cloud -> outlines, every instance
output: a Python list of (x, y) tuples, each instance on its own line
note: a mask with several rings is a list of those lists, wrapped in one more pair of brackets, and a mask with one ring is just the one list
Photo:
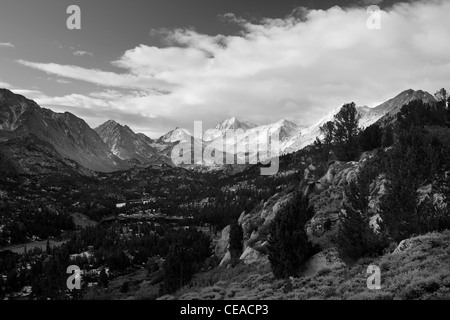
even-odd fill
[(0, 78), (0, 88), (8, 89), (12, 87), (9, 83), (3, 82)]
[(337, 6), (324, 10), (297, 9), (288, 17), (250, 21), (228, 14), (224, 17), (242, 29), (239, 35), (205, 35), (190, 29), (162, 30), (167, 46), (158, 47), (141, 44), (127, 51), (111, 65), (124, 69), (121, 73), (50, 63), (39, 63), (20, 60), (21, 64), (65, 78), (90, 82), (111, 89), (82, 98), (77, 96), (64, 96), (64, 103), (75, 107), (91, 109), (97, 108), (106, 114), (116, 112), (147, 116), (152, 119), (170, 119), (182, 126), (188, 126), (195, 120), (203, 120), (206, 127), (233, 115), (241, 116), (257, 123), (273, 122), (283, 118), (304, 123), (312, 123), (334, 108), (351, 101), (359, 105), (371, 105), (375, 102), (387, 100), (407, 88), (420, 89), (432, 91), (447, 85), (450, 71), (450, 40), (448, 36), (450, 24), (447, 14), (450, 10), (450, 2), (437, 0), (397, 4), (381, 12), (381, 30), (369, 30), (366, 24), (368, 16), (365, 7), (342, 8)]
[(79, 50), (78, 51), (74, 51), (73, 54), (75, 56), (83, 56), (87, 55), (89, 56), (93, 56), (93, 53), (85, 51)]
[(35, 89), (28, 89), (14, 88), (10, 88), (10, 90), (16, 94), (21, 95), (27, 98), (33, 100), (37, 100), (46, 97), (46, 95), (40, 91)]
[(57, 78), (55, 81), (62, 84), (69, 84), (72, 82), (67, 80)]
[(14, 48), (15, 46), (15, 45), (9, 42), (4, 42), (6, 43), (0, 42), (0, 47)]
[(17, 60), (17, 62), (25, 66), (44, 71), (49, 74), (57, 75), (61, 77), (90, 82), (102, 86), (128, 88), (140, 88), (149, 90), (153, 88), (166, 89), (166, 90), (172, 87), (170, 84), (164, 81), (147, 74), (121, 74), (93, 69), (88, 69), (76, 66), (68, 65), (64, 65), (53, 63), (39, 63), (22, 60)]
[(16, 87), (8, 83), (4, 82), (0, 79), (0, 88), (5, 89), (7, 89), (17, 94), (22, 95), (28, 98), (29, 99), (36, 99), (44, 97), (46, 97), (45, 94), (40, 91), (36, 89), (27, 89)]

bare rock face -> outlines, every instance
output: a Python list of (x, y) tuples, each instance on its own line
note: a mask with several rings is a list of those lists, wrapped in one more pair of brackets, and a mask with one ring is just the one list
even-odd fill
[(231, 255), (230, 251), (227, 251), (221, 261), (219, 265), (220, 266), (224, 266), (228, 265), (229, 262), (231, 262)]
[(305, 265), (306, 269), (303, 276), (310, 276), (315, 274), (319, 271), (323, 269), (336, 269), (341, 268), (347, 266), (340, 257), (339, 253), (336, 248), (330, 248), (325, 250), (318, 253), (309, 259)]
[(263, 241), (259, 240), (261, 241), (256, 242), (252, 247), (259, 252), (263, 254), (269, 255), (268, 242), (267, 240), (263, 242)]
[[(310, 241), (314, 244), (326, 248), (333, 244), (339, 223), (339, 217), (342, 213), (343, 205), (346, 201), (345, 186), (357, 179), (360, 170), (364, 163), (373, 156), (375, 152), (366, 152), (361, 157), (359, 161), (347, 162), (335, 161), (331, 162), (325, 175), (317, 180), (317, 170), (312, 164), (304, 171), (304, 177), (309, 180), (303, 182), (297, 187), (284, 190), (274, 195), (265, 202), (261, 202), (255, 209), (248, 213), (242, 213), (239, 220), (244, 232), (246, 254), (243, 258), (253, 260), (245, 256), (255, 257), (259, 255), (249, 249), (256, 250), (259, 254), (268, 252), (266, 246), (269, 226), (275, 217), (287, 204), (295, 194), (295, 191), (306, 192), (310, 199), (310, 204), (315, 208), (315, 215), (305, 226)], [(374, 230), (378, 230), (380, 218), (379, 212), (379, 200), (385, 192), (386, 177), (380, 175), (372, 184), (370, 188), (371, 194), (370, 202), (371, 210), (371, 216), (370, 225)]]
[(252, 264), (258, 262), (267, 262), (268, 260), (267, 256), (264, 255), (251, 247), (247, 247), (245, 251), (243, 253), (240, 258), (244, 263), (245, 264)]
[[(271, 222), (275, 217), (276, 215), (291, 198), (293, 195), (290, 190), (278, 193), (268, 199), (265, 203), (261, 203), (258, 207), (248, 214), (240, 217), (239, 220), (241, 222), (244, 234), (244, 238), (250, 239), (251, 236), (254, 231), (262, 228), (267, 229)], [(264, 234), (260, 232), (259, 235)]]
[(218, 241), (215, 247), (215, 254), (217, 258), (222, 259), (223, 259), (227, 252), (229, 248), (230, 232), (231, 226), (229, 225), (222, 230), (221, 237)]
[(417, 190), (418, 198), (418, 202), (419, 204), (427, 198), (430, 197), (428, 196), (432, 193), (433, 185), (431, 184), (429, 184), (421, 187)]
[(316, 179), (316, 172), (317, 168), (312, 164), (310, 164), (304, 171), (304, 180), (307, 181), (315, 181)]
[(114, 154), (122, 160), (127, 160), (134, 159), (141, 163), (146, 163), (158, 158), (158, 152), (152, 145), (155, 141), (142, 134), (136, 134), (127, 126), (123, 126), (112, 120), (110, 120), (94, 129), (108, 146), (112, 152)]
[(408, 251), (413, 245), (413, 241), (410, 239), (404, 239), (406, 240), (402, 240), (394, 251), (393, 254), (397, 254)]
[(240, 216), (238, 220), (238, 225), (242, 226), (244, 220), (245, 214), (246, 216), (246, 211), (243, 211)]
[(369, 224), (372, 229), (375, 233), (379, 233), (380, 231), (380, 227), (379, 225), (382, 220), (380, 214), (376, 213), (378, 214), (376, 214), (370, 218)]
[[(358, 162), (348, 162), (334, 161), (329, 167), (326, 174), (317, 181), (314, 192), (310, 192), (310, 203), (314, 206), (315, 212), (315, 216), (307, 223), (306, 228), (309, 238), (313, 243), (326, 247), (331, 243), (335, 233), (336, 233), (340, 214), (344, 204), (347, 200), (345, 193), (345, 186), (355, 181), (364, 162), (371, 158), (375, 154), (372, 152), (367, 152), (363, 154)], [(381, 195), (380, 190), (384, 185), (380, 182), (372, 186), (372, 205), (374, 208), (372, 214), (376, 216), (379, 203), (379, 199)], [(373, 228), (378, 228), (377, 222), (379, 220), (376, 218), (372, 220)]]
[(387, 181), (386, 176), (385, 174), (381, 174), (374, 180), (370, 186), (370, 191), (369, 204), (368, 204), (370, 212), (373, 214), (377, 214), (379, 212), (380, 200), (386, 193), (387, 189), (386, 188)]

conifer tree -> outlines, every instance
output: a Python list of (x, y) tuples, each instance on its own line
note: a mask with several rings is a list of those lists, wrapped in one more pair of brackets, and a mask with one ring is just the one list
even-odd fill
[(360, 116), (358, 112), (354, 103), (345, 104), (337, 114), (335, 115), (334, 120), (335, 129), (334, 138), (334, 142), (338, 152), (338, 157), (345, 161), (349, 161), (354, 159), (357, 155), (358, 151), (358, 147), (357, 138), (359, 131), (359, 122)]
[(230, 251), (232, 258), (239, 258), (239, 257), (242, 253), (242, 249), (243, 243), (242, 245), (243, 237), (243, 233), (242, 229), (238, 224), (236, 221), (235, 223), (231, 224), (230, 231)]
[(103, 288), (107, 288), (109, 284), (108, 276), (104, 268), (103, 267), (99, 275), (99, 285), (103, 287)]
[(309, 204), (308, 198), (296, 193), (292, 202), (284, 209), (280, 210), (272, 223), (269, 236), (269, 260), (271, 264), (272, 270), (276, 278), (284, 278), (298, 275), (299, 269), (308, 257), (310, 247), (305, 229), (306, 222), (311, 219), (314, 214), (314, 210)]
[(370, 185), (377, 176), (380, 169), (375, 165), (376, 159), (366, 163), (359, 173), (357, 179), (346, 186), (345, 191), (346, 200), (343, 206), (343, 212), (340, 216), (340, 221), (337, 242), (339, 249), (344, 255), (353, 259), (357, 259), (363, 256), (381, 254), (383, 249), (387, 244), (387, 236), (383, 229), (379, 227), (376, 231), (370, 226), (369, 209)]

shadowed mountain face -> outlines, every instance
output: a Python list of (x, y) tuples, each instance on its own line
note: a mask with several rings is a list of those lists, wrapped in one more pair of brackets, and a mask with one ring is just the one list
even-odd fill
[(379, 118), (381, 123), (389, 122), (400, 112), (402, 107), (415, 100), (421, 100), (425, 103), (435, 103), (436, 101), (434, 97), (429, 93), (421, 90), (415, 91), (410, 89), (403, 92), (397, 96), (385, 102), (372, 110), (382, 116)]
[(86, 122), (70, 113), (56, 113), (50, 110), (39, 107), (34, 101), (29, 100), (22, 96), (13, 93), (7, 90), (0, 89), (0, 136), (2, 141), (9, 140), (15, 138), (25, 138), (32, 135), (37, 139), (52, 146), (61, 156), (75, 161), (86, 168), (96, 171), (108, 172), (128, 168), (128, 165), (112, 153), (107, 146), (96, 132), (88, 126)]
[(15, 138), (5, 141), (0, 142), (0, 172), (6, 172), (18, 174), (36, 175), (49, 174), (56, 174), (64, 176), (93, 176), (96, 174), (85, 168), (76, 162), (67, 158), (62, 157), (51, 144), (41, 141), (32, 134), (30, 136)]
[(147, 163), (158, 158), (158, 151), (151, 145), (155, 142), (143, 134), (137, 134), (131, 130), (128, 126), (123, 126), (112, 120), (109, 120), (95, 129), (95, 130), (107, 145), (112, 152), (114, 154), (122, 160), (132, 160), (134, 159), (141, 163)]

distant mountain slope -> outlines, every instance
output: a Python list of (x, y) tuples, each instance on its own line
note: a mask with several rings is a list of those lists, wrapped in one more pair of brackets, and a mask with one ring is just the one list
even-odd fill
[(214, 129), (210, 129), (206, 130), (203, 134), (203, 141), (211, 141), (215, 139), (225, 135), (228, 130), (235, 131), (239, 129), (245, 131), (254, 128), (258, 126), (247, 121), (238, 119), (236, 117), (232, 117), (232, 118), (225, 120), (217, 125)]
[[(215, 128), (204, 131), (202, 139), (195, 139), (188, 130), (178, 127), (156, 140), (151, 139), (142, 134), (136, 134), (128, 127), (111, 120), (93, 130), (81, 119), (68, 112), (61, 114), (40, 107), (34, 102), (5, 89), (0, 89), (0, 141), (33, 136), (39, 141), (50, 144), (60, 156), (70, 159), (91, 170), (107, 172), (131, 168), (136, 165), (163, 163), (170, 164), (172, 149), (179, 144), (193, 147), (195, 141), (201, 144), (204, 151), (208, 145), (219, 151), (233, 152), (237, 158), (243, 159), (249, 155), (248, 150), (259, 151), (259, 161), (281, 154), (292, 153), (312, 144), (320, 134), (320, 128), (326, 121), (332, 121), (342, 107), (337, 107), (311, 126), (306, 128), (284, 119), (272, 124), (258, 126), (249, 122), (233, 117), (218, 124)], [(419, 99), (429, 103), (435, 101), (432, 95), (420, 90), (416, 91), (409, 89), (374, 108), (356, 107), (361, 116), (360, 127), (367, 127), (378, 121), (382, 122), (391, 121), (405, 103)], [(263, 142), (274, 133), (279, 133), (279, 145), (277, 149), (266, 150)], [(195, 161), (196, 164), (215, 165), (214, 160)], [(234, 132), (239, 129), (242, 134), (226, 137), (227, 131)]]
[(159, 157), (158, 152), (152, 145), (154, 141), (143, 134), (137, 134), (131, 130), (128, 126), (124, 126), (112, 120), (110, 120), (94, 129), (108, 146), (112, 153), (123, 160), (137, 159), (141, 163), (147, 163)]
[[(393, 98), (373, 108), (369, 108), (366, 106), (356, 108), (361, 116), (359, 124), (361, 128), (364, 128), (384, 119), (395, 116), (401, 109), (401, 107), (414, 100), (422, 100), (426, 102), (434, 102), (435, 100), (432, 95), (421, 90), (416, 91), (409, 89), (402, 92)], [(336, 108), (326, 115), (313, 125), (298, 132), (297, 135), (293, 135), (283, 151), (283, 153), (288, 153), (297, 151), (311, 144), (315, 141), (316, 137), (320, 136), (320, 127), (325, 123), (329, 121), (333, 121), (335, 115), (340, 111), (341, 107)]]
[(12, 138), (24, 138), (33, 135), (40, 141), (48, 143), (53, 146), (60, 155), (66, 158), (76, 161), (81, 165), (91, 170), (107, 172), (128, 168), (129, 166), (119, 158), (112, 154), (108, 147), (96, 132), (87, 125), (85, 121), (68, 112), (64, 113), (56, 113), (48, 109), (41, 108), (33, 101), (29, 100), (22, 96), (5, 89), (0, 89), (0, 139), (4, 140), (8, 140)]
[(182, 128), (177, 127), (173, 130), (170, 131), (166, 134), (159, 138), (155, 143), (166, 144), (181, 142), (186, 142), (190, 141), (193, 135), (187, 130)]
[(389, 100), (384, 103), (373, 109), (372, 116), (377, 118), (377, 121), (383, 122), (387, 122), (392, 120), (401, 109), (405, 105), (412, 101), (417, 100), (421, 100), (426, 103), (435, 103), (436, 101), (434, 97), (429, 93), (421, 90), (415, 91), (410, 89), (403, 92), (399, 95), (394, 98)]
[(83, 167), (75, 161), (62, 157), (51, 144), (43, 142), (38, 139), (33, 135), (23, 138), (22, 137), (0, 142), (0, 172), (6, 172), (18, 174), (36, 175), (51, 174), (57, 174), (67, 176), (81, 175), (88, 176), (94, 176), (93, 172)]
[[(314, 124), (308, 127), (298, 125), (290, 121), (284, 119), (271, 124), (258, 126), (247, 121), (241, 120), (235, 117), (225, 120), (217, 125), (214, 129), (208, 129), (203, 132), (203, 148), (209, 145), (210, 147), (223, 152), (233, 150), (238, 159), (243, 159), (249, 155), (249, 149), (253, 152), (259, 151), (259, 161), (264, 160), (270, 157), (295, 152), (313, 144), (316, 138), (320, 136), (320, 128), (324, 123), (334, 120), (334, 116), (340, 111), (341, 105), (332, 110)], [(435, 101), (432, 95), (426, 92), (420, 90), (416, 91), (410, 89), (402, 92), (393, 98), (373, 108), (362, 106), (356, 107), (361, 117), (360, 122), (360, 127), (364, 128), (369, 126), (388, 117), (393, 117), (400, 111), (401, 107), (413, 100), (422, 100), (426, 102), (431, 102)], [(176, 128), (157, 140), (154, 146), (160, 150), (165, 150), (165, 155), (169, 156), (173, 146), (179, 143), (185, 143), (189, 144), (193, 138), (190, 132), (184, 129)], [(277, 149), (271, 146), (269, 151), (264, 144), (268, 136), (270, 136), (274, 133), (279, 133), (279, 145)], [(233, 133), (239, 130), (243, 134), (226, 136), (227, 132)], [(211, 161), (204, 161), (203, 164), (212, 165)], [(246, 152), (239, 152), (238, 147)]]

